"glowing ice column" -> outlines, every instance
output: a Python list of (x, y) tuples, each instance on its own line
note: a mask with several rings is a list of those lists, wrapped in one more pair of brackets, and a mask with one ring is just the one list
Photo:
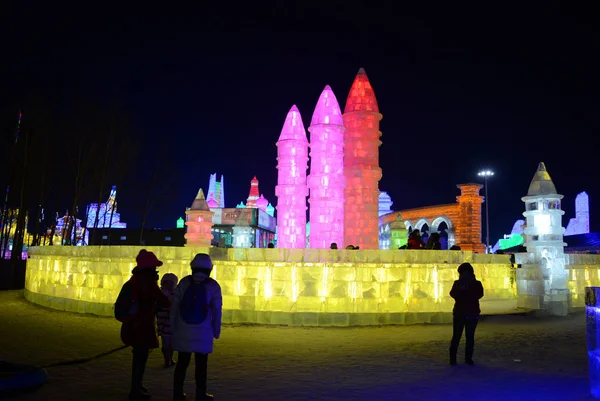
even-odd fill
[(600, 340), (599, 336), (600, 316), (600, 287), (586, 287), (585, 290), (587, 338), (588, 350), (588, 358), (591, 393), (596, 398), (600, 398)]
[(526, 209), (522, 216), (526, 217), (525, 240), (525, 245), (529, 254), (533, 256), (532, 262), (538, 265), (543, 279), (544, 296), (541, 298), (553, 315), (565, 316), (568, 312), (568, 297), (569, 291), (567, 287), (568, 272), (565, 268), (565, 261), (563, 235), (565, 230), (562, 226), (562, 216), (565, 212), (561, 210), (561, 200), (563, 196), (559, 195), (543, 162), (539, 166), (531, 182), (527, 195), (521, 199), (525, 203)]
[(362, 249), (378, 249), (379, 195), (378, 183), (382, 177), (382, 171), (379, 165), (379, 151), (381, 131), (379, 129), (379, 121), (383, 118), (380, 113), (375, 95), (364, 69), (361, 68), (358, 73), (350, 90), (347, 101), (343, 118), (346, 129), (344, 137), (344, 174), (346, 179), (345, 198), (346, 202), (344, 217), (344, 239), (346, 244), (358, 245)]
[[(309, 129), (310, 134), (310, 146), (311, 152), (310, 173), (307, 180), (309, 190), (310, 218), (310, 248), (329, 248), (332, 243), (336, 243), (340, 249), (344, 246), (344, 190), (345, 186), (344, 167), (344, 131), (343, 120), (338, 102), (330, 87), (326, 86), (321, 94), (314, 112)], [(374, 238), (377, 240), (377, 231)]]
[(305, 129), (299, 112), (295, 104), (288, 113), (277, 143), (278, 153), (277, 161), (278, 177), (278, 184), (275, 189), (277, 199), (277, 233), (278, 237), (277, 248), (306, 248), (306, 198), (308, 194), (307, 183), (308, 142)]
[(211, 232), (213, 224), (212, 220), (213, 212), (209, 210), (203, 191), (200, 189), (191, 207), (186, 212), (186, 220), (187, 232), (184, 237), (187, 241), (185, 246), (195, 246), (210, 247), (213, 236)]

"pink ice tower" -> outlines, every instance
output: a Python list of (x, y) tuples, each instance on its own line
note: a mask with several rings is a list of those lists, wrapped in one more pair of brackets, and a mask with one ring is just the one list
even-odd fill
[(308, 192), (307, 185), (308, 151), (308, 142), (305, 129), (298, 109), (294, 104), (288, 113), (277, 143), (278, 153), (278, 184), (275, 190), (277, 198), (277, 248), (306, 248), (306, 212), (307, 208), (306, 199)]
[(378, 236), (379, 181), (382, 177), (382, 171), (379, 165), (379, 151), (381, 131), (379, 129), (379, 122), (382, 118), (373, 89), (363, 68), (361, 68), (354, 81), (347, 99), (343, 120), (346, 130), (344, 138), (344, 174), (346, 179), (345, 196), (346, 201), (344, 219), (344, 235), (345, 243), (358, 246), (362, 249), (379, 249)]
[(310, 216), (310, 225), (309, 244), (310, 248), (329, 248), (332, 243), (336, 243), (340, 248), (344, 246), (344, 190), (345, 186), (344, 165), (344, 124), (340, 107), (336, 98), (331, 88), (327, 85), (321, 94), (314, 112), (309, 129), (310, 135), (310, 146), (311, 152), (310, 173), (307, 181), (309, 190)]

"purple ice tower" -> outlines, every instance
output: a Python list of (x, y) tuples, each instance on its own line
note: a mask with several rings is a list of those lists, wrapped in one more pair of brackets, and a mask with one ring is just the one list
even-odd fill
[(308, 194), (307, 183), (308, 142), (305, 129), (298, 109), (294, 104), (288, 113), (277, 144), (278, 152), (278, 184), (275, 190), (277, 198), (277, 248), (306, 248), (306, 198)]
[(331, 88), (327, 85), (320, 96), (309, 127), (310, 137), (310, 173), (307, 180), (309, 192), (310, 216), (310, 231), (309, 244), (310, 248), (329, 248), (332, 243), (336, 243), (340, 249), (344, 246), (344, 191), (345, 187), (344, 166), (344, 134), (345, 130), (341, 110), (337, 100)]

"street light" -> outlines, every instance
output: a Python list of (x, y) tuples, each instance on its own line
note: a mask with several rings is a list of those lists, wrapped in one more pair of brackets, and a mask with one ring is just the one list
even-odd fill
[(489, 253), (490, 246), (489, 223), (489, 210), (488, 205), (489, 207), (488, 188), (488, 178), (494, 175), (494, 172), (490, 170), (483, 170), (478, 172), (478, 176), (483, 177), (485, 185), (485, 199), (486, 221), (486, 253)]

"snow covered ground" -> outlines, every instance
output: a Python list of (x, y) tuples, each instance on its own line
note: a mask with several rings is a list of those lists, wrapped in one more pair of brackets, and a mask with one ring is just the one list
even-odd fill
[[(304, 401), (309, 400), (507, 400), (572, 401), (589, 400), (589, 389), (584, 314), (578, 314), (564, 318), (536, 318), (513, 315), (483, 317), (476, 335), (475, 367), (460, 365), (452, 367), (447, 364), (447, 350), (451, 325), (428, 325), (358, 328), (300, 328), (247, 326), (225, 327), (214, 353), (209, 358), (209, 390), (218, 401), (259, 400)], [(0, 292), (0, 360), (39, 365), (92, 356), (120, 346), (119, 325), (115, 320), (49, 310), (27, 303), (19, 292)], [(37, 392), (16, 397), (16, 401), (43, 400), (127, 400), (131, 352), (124, 350), (88, 363), (49, 369), (50, 381)], [(155, 400), (171, 400), (172, 369), (163, 369), (160, 349), (151, 353), (145, 381)], [(188, 372), (187, 392), (193, 394), (192, 374)]]

